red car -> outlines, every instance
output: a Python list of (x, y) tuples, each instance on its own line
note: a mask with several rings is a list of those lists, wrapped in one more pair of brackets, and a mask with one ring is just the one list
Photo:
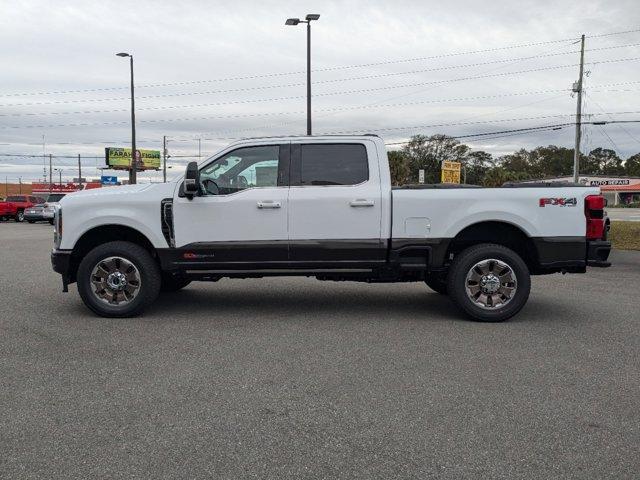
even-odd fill
[(5, 201), (0, 202), (0, 220), (7, 220), (10, 218), (14, 218), (16, 222), (22, 222), (24, 219), (24, 210), (40, 203), (44, 203), (44, 199), (30, 195), (9, 195)]

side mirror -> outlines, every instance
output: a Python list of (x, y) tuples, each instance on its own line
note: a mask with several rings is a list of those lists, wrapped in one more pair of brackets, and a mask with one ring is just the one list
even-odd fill
[(186, 197), (192, 200), (194, 196), (200, 193), (200, 174), (197, 162), (189, 162), (186, 168), (186, 172), (183, 184), (183, 190)]

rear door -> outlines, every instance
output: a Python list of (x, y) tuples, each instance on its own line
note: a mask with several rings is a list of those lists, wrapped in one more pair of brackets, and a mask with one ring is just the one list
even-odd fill
[(381, 195), (379, 165), (374, 142), (364, 140), (331, 140), (308, 143), (301, 139), (292, 143), (291, 170), (291, 185), (289, 197), (289, 237), (290, 259), (292, 263), (304, 264), (334, 268), (376, 264), (384, 261), (386, 249), (381, 238)]

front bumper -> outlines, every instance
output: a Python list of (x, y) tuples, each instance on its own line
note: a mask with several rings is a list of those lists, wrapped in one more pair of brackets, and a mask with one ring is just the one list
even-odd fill
[(63, 290), (64, 292), (68, 291), (68, 284), (73, 282), (69, 275), (71, 260), (71, 250), (63, 250), (53, 249), (51, 252), (51, 262), (53, 270), (57, 273), (61, 274), (63, 283)]
[(603, 240), (598, 240), (596, 241), (589, 241), (587, 244), (587, 265), (593, 267), (599, 267), (603, 268), (611, 266), (611, 262), (607, 262), (611, 249), (611, 242)]

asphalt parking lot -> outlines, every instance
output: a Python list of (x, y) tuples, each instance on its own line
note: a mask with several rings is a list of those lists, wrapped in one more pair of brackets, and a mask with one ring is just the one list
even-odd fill
[(48, 256), (52, 241), (52, 226), (0, 223), (2, 315), (0, 321), (0, 478), (491, 478), (638, 478), (640, 461), (640, 252), (614, 252), (612, 269), (593, 269), (586, 275), (534, 277), (531, 300), (520, 315), (506, 324), (481, 324), (465, 320), (446, 299), (421, 284), (376, 285), (324, 282), (308, 279), (225, 280), (191, 285), (183, 291), (164, 296), (143, 317), (123, 320), (98, 319), (83, 306), (74, 285), (63, 295), (59, 276), (51, 271)]

